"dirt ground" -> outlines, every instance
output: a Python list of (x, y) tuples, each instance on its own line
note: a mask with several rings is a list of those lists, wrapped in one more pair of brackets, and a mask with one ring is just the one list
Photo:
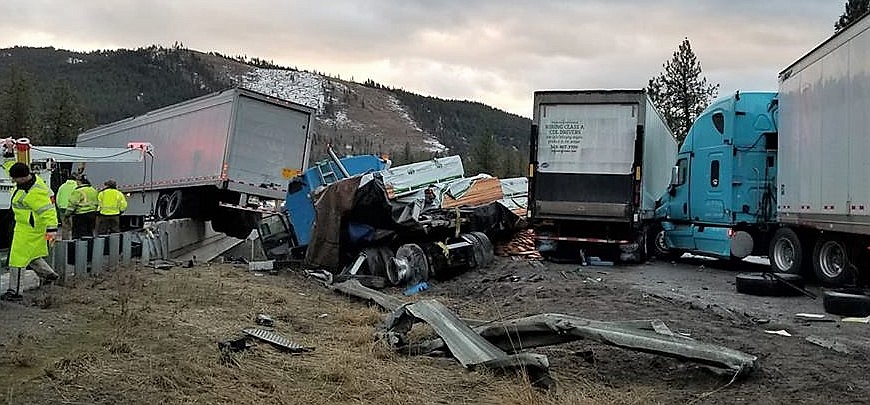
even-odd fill
[[(584, 342), (533, 350), (548, 356), (557, 387), (548, 393), (535, 390), (520, 376), (499, 376), (465, 370), (451, 358), (413, 357), (393, 353), (374, 340), (373, 333), (384, 313), (363, 303), (336, 294), (294, 272), (262, 276), (228, 265), (159, 271), (141, 268), (129, 269), (68, 287), (53, 287), (28, 293), (24, 304), (0, 303), (0, 402), (84, 404), (121, 403), (276, 403), (288, 404), (377, 403), (593, 404), (686, 403), (863, 403), (870, 386), (866, 372), (867, 347), (850, 344), (850, 354), (843, 354), (794, 338), (765, 334), (764, 329), (786, 328), (797, 335), (811, 333), (827, 337), (866, 337), (868, 325), (804, 325), (772, 323), (759, 325), (746, 316), (717, 311), (665, 295), (647, 292), (615, 273), (634, 274), (641, 270), (609, 268), (604, 274), (588, 267), (576, 272), (576, 266), (549, 264), (545, 266), (499, 258), (490, 268), (461, 275), (413, 298), (437, 298), (464, 317), (497, 320), (544, 312), (558, 312), (602, 320), (663, 319), (673, 330), (759, 356), (762, 370), (726, 388), (730, 377), (690, 363)], [(266, 343), (229, 356), (222, 356), (216, 342), (241, 335), (241, 329), (255, 326), (253, 320), (259, 312), (275, 318), (275, 330), (298, 344), (316, 347), (313, 352), (295, 355), (279, 352)], [(516, 275), (520, 281), (497, 281), (504, 275)], [(694, 270), (693, 265), (682, 265), (681, 270)]]

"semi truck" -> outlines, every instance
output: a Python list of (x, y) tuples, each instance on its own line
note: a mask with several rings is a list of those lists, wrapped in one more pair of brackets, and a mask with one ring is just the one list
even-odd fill
[(145, 168), (98, 163), (88, 164), (87, 175), (93, 181), (116, 180), (119, 189), (130, 194), (128, 210), (122, 218), (126, 226), (138, 226), (147, 218), (159, 220), (188, 217), (212, 221), (213, 228), (230, 236), (245, 238), (256, 228), (261, 214), (277, 207), (286, 196), (288, 181), (307, 168), (311, 144), (311, 127), (315, 110), (309, 107), (239, 88), (232, 88), (92, 129), (79, 135), (76, 145), (90, 147), (115, 145), (130, 142), (149, 142), (155, 150)]
[(779, 92), (737, 93), (714, 102), (694, 122), (679, 152), (668, 191), (657, 213), (665, 220), (656, 248), (663, 254), (674, 256), (688, 252), (738, 261), (749, 255), (768, 256), (773, 272), (813, 274), (826, 285), (850, 284), (856, 281), (857, 269), (865, 265), (870, 244), (870, 136), (870, 78), (870, 18), (865, 17), (833, 36), (780, 72)]
[(531, 223), (536, 232), (536, 247), (546, 256), (576, 255), (582, 250), (587, 252), (598, 251), (628, 262), (645, 260), (655, 233), (655, 203), (666, 189), (677, 148), (672, 132), (643, 90), (575, 90), (571, 91), (535, 91), (530, 149), (529, 188), (529, 206)]

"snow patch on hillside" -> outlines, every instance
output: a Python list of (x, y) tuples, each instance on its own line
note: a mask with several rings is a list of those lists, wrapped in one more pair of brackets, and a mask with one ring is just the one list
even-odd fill
[(325, 100), (324, 87), (325, 80), (319, 75), (307, 72), (279, 69), (256, 68), (239, 79), (241, 87), (242, 87), (278, 98), (315, 108), (320, 114), (323, 110)]
[(395, 96), (390, 95), (387, 101), (388, 107), (395, 112), (410, 125), (412, 129), (420, 133), (425, 137), (423, 141), (426, 146), (425, 151), (439, 153), (445, 152), (449, 149), (445, 145), (441, 144), (439, 140), (433, 136), (425, 132), (409, 114), (407, 110), (402, 105), (400, 101)]
[(361, 131), (366, 127), (362, 124), (352, 120), (347, 117), (346, 111), (342, 110), (335, 111), (335, 117), (323, 118), (325, 117), (318, 117), (318, 121), (322, 124), (320, 125), (330, 126), (338, 128), (349, 128)]

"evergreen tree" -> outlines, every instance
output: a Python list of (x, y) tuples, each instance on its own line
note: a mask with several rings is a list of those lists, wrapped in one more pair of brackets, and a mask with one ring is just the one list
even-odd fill
[(853, 22), (858, 20), (870, 11), (870, 0), (848, 0), (845, 4), (845, 11), (834, 24), (835, 32), (838, 32)]
[(76, 137), (85, 127), (85, 120), (82, 112), (83, 108), (80, 103), (78, 98), (67, 82), (57, 82), (52, 90), (50, 98), (45, 103), (41, 121), (43, 123), (40, 140), (40, 144), (51, 145), (75, 145)]
[(501, 166), (500, 147), (497, 143), (493, 134), (488, 132), (485, 132), (478, 135), (474, 140), (471, 146), (470, 157), (470, 167), (474, 170), (468, 171), (467, 169), (466, 173), (471, 174), (484, 173), (494, 175), (500, 174)]
[(13, 67), (11, 71), (0, 95), (0, 137), (12, 137), (17, 138), (30, 136), (31, 124), (31, 112), (33, 104), (31, 83), (27, 74), (17, 67)]
[(717, 96), (719, 84), (711, 85), (702, 74), (701, 65), (691, 47), (688, 38), (685, 38), (670, 60), (663, 65), (664, 71), (657, 76), (649, 80), (647, 90), (651, 100), (664, 117), (679, 143), (683, 142), (693, 121), (709, 104), (711, 100)]

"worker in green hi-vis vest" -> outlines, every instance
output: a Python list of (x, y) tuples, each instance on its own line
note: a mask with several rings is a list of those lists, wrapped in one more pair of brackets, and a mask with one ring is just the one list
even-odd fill
[(59, 213), (61, 224), (61, 240), (67, 240), (71, 239), (72, 231), (72, 216), (67, 214), (67, 210), (69, 207), (70, 196), (77, 187), (77, 180), (73, 178), (67, 180), (60, 186), (56, 195), (56, 203)]

